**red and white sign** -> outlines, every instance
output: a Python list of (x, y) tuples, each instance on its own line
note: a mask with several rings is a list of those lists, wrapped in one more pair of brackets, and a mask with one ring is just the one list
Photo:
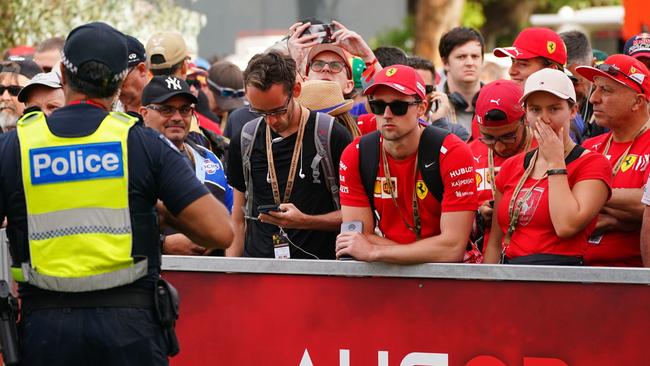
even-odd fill
[(181, 314), (177, 327), (181, 353), (170, 360), (172, 365), (238, 365), (329, 366), (583, 366), (606, 365), (650, 365), (650, 355), (647, 350), (647, 333), (650, 328), (650, 289), (644, 285), (495, 281), (399, 278), (184, 272), (165, 272), (163, 276), (175, 285), (181, 294)]

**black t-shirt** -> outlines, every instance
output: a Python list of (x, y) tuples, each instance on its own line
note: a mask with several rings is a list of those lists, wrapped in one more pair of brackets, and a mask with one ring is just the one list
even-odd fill
[(223, 135), (231, 139), (234, 135), (239, 135), (241, 130), (246, 123), (250, 121), (259, 117), (256, 113), (251, 112), (248, 106), (244, 106), (236, 109), (229, 113), (228, 119), (226, 127)]
[[(303, 154), (296, 172), (293, 189), (289, 201), (305, 214), (316, 215), (328, 213), (335, 210), (331, 194), (327, 189), (324, 179), (324, 174), (319, 164), (321, 175), (320, 183), (313, 183), (311, 164), (316, 152), (314, 137), (316, 113), (311, 111), (303, 138)], [(265, 123), (261, 123), (253, 145), (250, 160), (253, 185), (253, 216), (258, 217), (257, 206), (275, 203), (270, 183), (267, 182), (268, 167), (266, 153), (266, 130)], [(322, 259), (334, 259), (336, 232), (328, 231), (286, 229), (289, 238), (296, 245)], [(244, 257), (274, 257), (272, 235), (278, 233), (278, 227), (255, 220), (248, 220), (244, 251)], [(297, 132), (290, 136), (272, 144), (275, 167), (281, 196), (284, 195)], [(228, 177), (230, 185), (241, 192), (246, 192), (246, 187), (242, 168), (240, 130), (231, 141), (229, 157), (230, 171)], [(333, 124), (330, 145), (334, 168), (338, 167), (342, 152), (352, 139), (348, 131), (338, 123)], [(314, 258), (290, 245), (291, 257), (310, 259)], [(272, 130), (272, 139), (281, 137)], [(302, 171), (304, 178), (299, 177)]]
[[(169, 146), (158, 132), (145, 127), (141, 121), (130, 129), (127, 140), (128, 157), (129, 199), (133, 240), (132, 255), (137, 256), (148, 256), (149, 275), (133, 285), (150, 287), (160, 270), (160, 243), (141, 239), (147, 234), (140, 229), (154, 219), (153, 228), (157, 230), (156, 216), (152, 216), (157, 199), (161, 199), (172, 214), (176, 215), (195, 200), (209, 192), (196, 178), (194, 173), (178, 151)], [(0, 218), (7, 217), (8, 221), (7, 234), (11, 244), (11, 253), (16, 265), (21, 261), (20, 257), (26, 255), (28, 246), (26, 208), (20, 163), (20, 149), (16, 131), (0, 135), (0, 214)], [(95, 131), (108, 113), (102, 109), (88, 104), (76, 104), (61, 108), (53, 112), (47, 121), (50, 131), (59, 137), (77, 137), (89, 135)], [(21, 294), (39, 289), (24, 284), (21, 288)]]

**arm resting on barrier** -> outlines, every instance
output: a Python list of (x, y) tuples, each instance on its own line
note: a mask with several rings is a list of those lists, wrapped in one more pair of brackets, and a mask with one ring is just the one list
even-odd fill
[(641, 231), (641, 254), (643, 259), (643, 263), (645, 267), (650, 267), (650, 206), (645, 206), (643, 217), (643, 221)]
[(207, 248), (228, 248), (233, 240), (233, 229), (231, 220), (228, 211), (225, 206), (216, 199), (213, 195), (207, 193), (188, 205), (177, 216), (173, 216), (161, 203), (158, 206), (159, 213), (164, 217), (165, 223), (175, 228), (187, 236), (195, 243)]
[(494, 264), (499, 263), (502, 249), (502, 242), (504, 234), (499, 224), (498, 217), (498, 211), (502, 195), (498, 190), (496, 190), (494, 200), (494, 209), (492, 217), (492, 221), (489, 239), (487, 244), (486, 244), (484, 256), (484, 263), (489, 264)]
[(336, 246), (337, 256), (350, 255), (359, 260), (371, 262), (383, 262), (397, 264), (409, 264), (439, 262), (461, 262), (474, 218), (474, 211), (444, 212), (441, 216), (440, 225), (441, 233), (435, 236), (422, 239), (409, 244), (400, 244), (385, 238), (375, 235), (373, 231), (374, 227), (370, 208), (342, 206), (343, 222), (359, 220), (364, 223), (364, 234), (349, 232), (342, 233), (338, 236)]
[(279, 227), (291, 229), (317, 230), (326, 231), (338, 231), (341, 224), (341, 211), (337, 210), (325, 214), (315, 215), (306, 214), (301, 211), (292, 203), (284, 203), (280, 205), (280, 211), (271, 211), (266, 214), (260, 214), (259, 218), (261, 222), (275, 225)]

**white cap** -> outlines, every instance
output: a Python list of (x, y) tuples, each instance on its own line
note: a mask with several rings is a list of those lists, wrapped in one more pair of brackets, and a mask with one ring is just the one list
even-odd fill
[(527, 97), (532, 93), (539, 91), (544, 91), (552, 94), (562, 99), (570, 100), (575, 103), (576, 99), (575, 89), (571, 80), (564, 72), (555, 69), (545, 68), (530, 75), (525, 82), (524, 93), (520, 100), (520, 103), (524, 103)]
[(46, 73), (41, 73), (37, 74), (22, 88), (17, 97), (18, 101), (23, 103), (27, 101), (28, 94), (33, 88), (39, 85), (49, 87), (53, 89), (57, 89), (62, 88), (60, 73), (59, 69), (58, 64), (50, 72)]

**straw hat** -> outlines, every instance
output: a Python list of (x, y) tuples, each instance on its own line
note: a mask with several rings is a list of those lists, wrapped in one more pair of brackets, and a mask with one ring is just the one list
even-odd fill
[(326, 113), (332, 116), (337, 116), (351, 110), (354, 103), (351, 99), (344, 99), (342, 91), (340, 87), (336, 82), (321, 80), (310, 80), (302, 83), (301, 93), (297, 99), (301, 105), (313, 111)]

